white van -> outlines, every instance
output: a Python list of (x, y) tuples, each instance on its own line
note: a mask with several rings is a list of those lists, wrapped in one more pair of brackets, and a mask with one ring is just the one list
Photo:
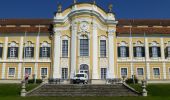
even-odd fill
[(82, 83), (83, 84), (87, 84), (88, 82), (88, 75), (85, 73), (78, 73), (74, 76), (73, 80), (73, 84), (78, 84)]

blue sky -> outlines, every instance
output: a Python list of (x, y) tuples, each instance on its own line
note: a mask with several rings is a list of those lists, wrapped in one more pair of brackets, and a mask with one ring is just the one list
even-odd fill
[[(111, 3), (113, 4), (113, 10), (116, 14), (116, 18), (121, 19), (125, 18), (128, 19), (170, 19), (170, 0), (96, 0), (97, 4), (105, 9), (107, 9), (108, 4)], [(53, 14), (57, 9), (57, 4), (58, 2), (62, 3), (64, 9), (70, 6), (71, 5), (73, 0), (0, 0), (1, 1), (0, 6), (0, 18), (53, 18)], [(78, 0), (78, 2), (91, 1), (93, 0)]]

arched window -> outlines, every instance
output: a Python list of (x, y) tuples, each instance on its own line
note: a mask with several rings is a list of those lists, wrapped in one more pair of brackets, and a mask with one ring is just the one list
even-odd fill
[(18, 58), (18, 44), (15, 42), (11, 42), (8, 47), (8, 58)]
[(151, 43), (149, 49), (149, 51), (150, 57), (156, 58), (154, 57), (161, 57), (161, 53), (160, 48), (157, 42), (155, 42), (155, 41)]
[(23, 57), (26, 58), (33, 58), (34, 56), (34, 46), (32, 42), (30, 41), (29, 41), (25, 44), (24, 49), (24, 53)]
[(145, 49), (143, 43), (142, 43), (139, 41), (138, 40), (136, 44), (135, 42), (135, 46), (133, 47), (134, 57), (145, 57)]
[(126, 41), (125, 43), (124, 41), (120, 43), (118, 49), (118, 57), (129, 57), (129, 46), (128, 48)]
[(80, 56), (89, 56), (89, 41), (87, 35), (81, 35), (80, 38)]
[(40, 51), (40, 58), (49, 58), (50, 57), (50, 53), (51, 47), (50, 49), (50, 44), (46, 42), (44, 42), (41, 44)]

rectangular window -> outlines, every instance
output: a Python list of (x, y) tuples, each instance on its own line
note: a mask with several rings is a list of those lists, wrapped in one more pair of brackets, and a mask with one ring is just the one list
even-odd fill
[(31, 75), (31, 68), (25, 68), (25, 75)]
[(25, 53), (24, 57), (26, 58), (30, 58), (34, 56), (34, 47), (25, 47), (24, 50), (25, 48)]
[(107, 72), (107, 68), (101, 68), (101, 79), (106, 79)]
[(120, 57), (126, 57), (126, 47), (125, 46), (121, 46), (120, 49)]
[(100, 57), (106, 57), (106, 40), (100, 40)]
[(8, 58), (17, 58), (18, 56), (18, 47), (8, 47)]
[(153, 68), (153, 72), (155, 77), (159, 76), (160, 75), (160, 71), (159, 68)]
[(62, 79), (68, 79), (68, 68), (62, 68)]
[(121, 76), (127, 76), (127, 68), (121, 68)]
[(88, 39), (80, 39), (80, 56), (89, 56), (89, 48)]
[(62, 40), (62, 57), (68, 57), (68, 40)]
[(144, 72), (143, 74), (143, 68), (137, 68), (137, 73), (139, 76), (143, 76)]
[(49, 58), (50, 56), (50, 47), (40, 47), (40, 58)]
[(9, 68), (8, 76), (9, 75), (10, 76), (14, 76), (15, 74), (15, 68)]
[(41, 76), (45, 76), (43, 75), (47, 76), (47, 68), (41, 68)]

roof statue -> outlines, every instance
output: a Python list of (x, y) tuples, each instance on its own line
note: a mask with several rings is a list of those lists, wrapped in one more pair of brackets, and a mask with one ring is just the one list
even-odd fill
[(58, 8), (57, 12), (59, 13), (62, 12), (62, 5), (60, 4), (58, 4)]
[(72, 1), (74, 2), (75, 5), (77, 2), (77, 0)]
[(112, 12), (113, 5), (111, 4), (109, 4), (108, 9), (109, 9), (109, 13), (113, 13)]

